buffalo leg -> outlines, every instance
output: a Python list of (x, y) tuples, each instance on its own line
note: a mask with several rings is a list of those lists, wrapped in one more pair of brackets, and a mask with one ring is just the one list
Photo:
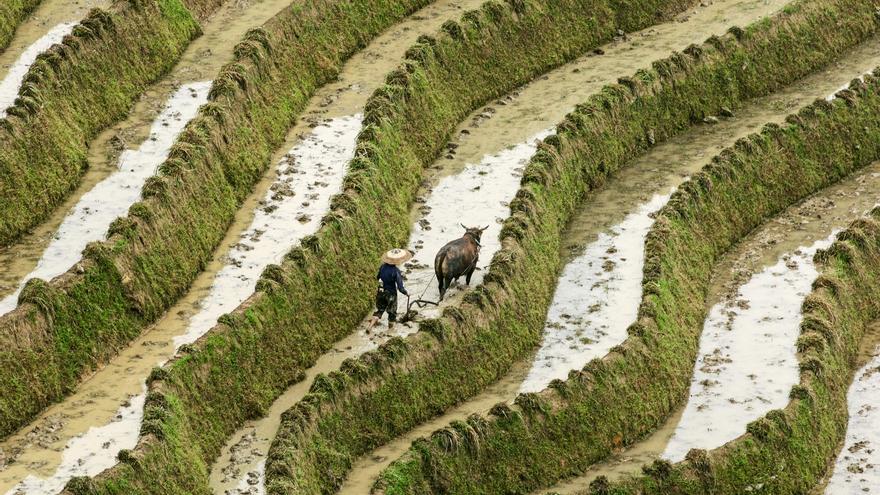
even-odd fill
[(445, 286), (441, 292), (441, 297), (440, 299), (442, 300), (444, 296), (446, 291), (448, 290), (451, 285), (453, 279), (452, 277), (448, 275), (444, 277), (443, 285)]

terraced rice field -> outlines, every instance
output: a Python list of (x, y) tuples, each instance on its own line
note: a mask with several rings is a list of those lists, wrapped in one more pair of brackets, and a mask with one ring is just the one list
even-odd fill
[[(880, 6), (861, 0), (158, 0), (14, 0), (0, 7), (0, 494), (526, 494), (860, 494), (880, 491), (880, 440), (877, 435), (880, 286)], [(399, 323), (371, 323), (380, 257), (395, 246), (414, 255), (399, 267), (409, 295), (398, 295)], [(434, 255), (469, 227), (483, 228), (471, 280), (455, 280), (441, 302)]]

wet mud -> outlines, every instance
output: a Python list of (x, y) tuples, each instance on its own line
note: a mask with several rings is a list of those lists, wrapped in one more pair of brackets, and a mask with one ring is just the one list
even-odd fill
[(671, 460), (681, 460), (690, 448), (715, 448), (742, 434), (748, 422), (763, 416), (768, 410), (784, 407), (788, 402), (789, 389), (798, 381), (796, 350), (802, 302), (817, 274), (812, 262), (812, 254), (816, 248), (829, 245), (832, 235), (875, 206), (880, 198), (880, 161), (784, 211), (739, 243), (717, 266), (709, 298), (709, 315), (702, 339), (688, 404), (677, 432), (665, 454)]
[[(870, 208), (879, 199), (880, 163), (875, 163), (850, 177), (791, 207), (762, 226), (739, 244), (717, 265), (709, 299), (709, 308), (719, 305), (724, 309), (730, 302), (737, 312), (744, 311), (737, 302), (739, 290), (757, 274), (766, 273), (769, 282), (784, 283), (786, 277), (792, 278), (788, 272), (803, 270), (802, 264), (809, 264), (808, 247), (827, 240), (834, 231), (843, 227)], [(613, 480), (629, 475), (637, 475), (643, 466), (661, 458), (667, 458), (686, 454), (688, 448), (675, 446), (673, 436), (686, 427), (684, 416), (687, 408), (692, 406), (690, 400), (658, 430), (646, 439), (626, 448), (609, 461), (595, 465), (582, 476), (561, 483), (551, 489), (562, 494), (583, 492), (596, 477), (605, 476)], [(720, 411), (725, 417), (716, 417), (716, 423), (730, 422), (740, 425), (734, 437), (742, 434), (748, 421), (737, 415), (736, 403), (727, 403)], [(817, 74), (771, 98), (784, 98), (786, 93), (803, 90), (798, 85), (823, 77)], [(711, 351), (708, 370), (727, 365), (723, 352), (717, 360)], [(737, 390), (726, 385), (708, 388), (715, 393), (725, 392), (721, 402)], [(751, 371), (734, 377), (746, 384), (752, 383)], [(746, 408), (755, 403), (764, 408), (764, 400), (755, 399), (746, 404)], [(799, 313), (801, 302), (799, 298), (794, 304), (793, 312)], [(695, 384), (701, 388), (710, 383), (699, 379)], [(796, 333), (789, 340), (793, 347), (797, 337)], [(785, 404), (790, 386), (784, 387)], [(827, 79), (825, 85), (834, 85), (834, 79)], [(775, 379), (776, 375), (769, 374), (764, 378)], [(783, 275), (773, 276), (774, 269)], [(749, 109), (745, 108), (738, 113), (742, 115)], [(776, 288), (772, 300), (778, 298)], [(705, 449), (711, 445), (696, 445)], [(706, 354), (701, 347), (701, 358)], [(809, 101), (815, 98), (803, 95)], [(747, 327), (753, 331), (758, 326)], [(771, 359), (769, 364), (778, 364)], [(795, 254), (802, 247), (800, 255)]]
[(789, 401), (789, 392), (799, 379), (796, 341), (800, 333), (801, 305), (818, 273), (812, 259), (817, 250), (827, 248), (833, 241), (833, 232), (831, 236), (782, 255), (777, 262), (758, 271), (730, 297), (726, 297), (711, 307), (701, 335), (699, 353), (692, 378), (689, 400), (680, 423), (663, 456), (673, 462), (682, 461), (691, 448), (714, 449), (743, 434), (748, 423), (762, 417), (771, 410), (784, 408)]
[(515, 364), (504, 378), (488, 387), (476, 398), (465, 402), (451, 409), (444, 414), (422, 424), (383, 446), (360, 458), (354, 463), (351, 473), (341, 487), (339, 493), (344, 495), (367, 494), (382, 470), (410, 448), (412, 442), (420, 437), (428, 437), (436, 430), (448, 426), (450, 422), (458, 420), (462, 421), (472, 414), (486, 415), (493, 406), (499, 403), (510, 403), (519, 385), (526, 376), (530, 359), (524, 359)]
[(642, 291), (641, 285), (644, 260), (644, 241), (654, 221), (654, 215), (669, 200), (670, 194), (658, 194), (626, 216), (622, 222), (603, 233), (585, 249), (584, 253), (566, 264), (560, 277), (547, 317), (544, 338), (530, 371), (519, 389), (519, 393), (538, 392), (544, 389), (555, 379), (566, 380), (570, 370), (579, 369), (592, 359), (604, 356), (613, 347), (626, 339), (628, 326), (635, 320)]
[(277, 177), (255, 211), (250, 225), (226, 254), (224, 265), (215, 275), (209, 294), (198, 304), (199, 310), (189, 320), (186, 331), (173, 339), (175, 347), (193, 342), (215, 325), (220, 316), (235, 309), (254, 292), (261, 273), (267, 265), (280, 262), (285, 254), (304, 237), (318, 231), (322, 217), (329, 211), (331, 197), (340, 192), (348, 162), (354, 157), (357, 136), (362, 126), (362, 114), (340, 117), (327, 120), (314, 128), (310, 134), (279, 160), (275, 172)]
[(18, 95), (20, 87), (27, 73), (37, 56), (62, 40), (68, 34), (72, 32), (75, 22), (63, 22), (51, 28), (42, 36), (24, 49), (14, 62), (3, 65), (5, 73), (0, 81), (0, 118), (6, 117), (7, 111), (14, 103)]
[[(318, 205), (312, 190), (295, 190), (301, 184), (307, 189), (334, 192), (326, 177), (302, 181), (303, 175), (326, 174), (325, 162), (305, 170), (287, 152), (302, 142), (312, 157), (325, 157), (356, 137), (361, 121), (355, 115), (420, 33), (435, 30), (448, 18), (457, 18), (464, 9), (479, 6), (480, 0), (439, 2), (394, 27), (350, 61), (336, 82), (321, 89), (301, 122), (290, 132), (288, 140), (272, 160), (280, 165), (269, 172), (237, 214), (233, 225), (205, 272), (196, 280), (191, 291), (156, 324), (87, 381), (70, 398), (50, 408), (33, 423), (0, 444), (0, 494), (31, 475), (37, 478), (52, 478), (64, 460), (63, 453), (80, 438), (92, 437), (85, 432), (117, 423), (113, 420), (142, 394), (143, 384), (152, 367), (172, 357), (177, 345), (191, 341), (216, 322), (216, 315), (203, 317), (190, 326), (194, 317), (228, 311), (227, 305), (207, 302), (219, 272), (225, 288), (252, 282), (239, 279), (242, 269), (258, 276), (261, 270), (251, 266), (251, 256), (260, 242), (272, 243), (260, 225), (273, 222), (280, 216), (302, 229), (314, 228), (324, 212), (308, 210)], [(259, 25), (290, 2), (269, 0), (261, 2), (230, 2), (204, 25), (205, 34), (193, 43), (170, 75), (149, 90), (137, 105), (129, 119), (98, 137), (90, 149), (91, 169), (75, 196), (76, 200), (115, 169), (107, 166), (128, 143), (149, 139), (142, 124), (157, 113), (156, 101), (181, 85), (183, 81), (218, 72), (221, 64), (232, 58), (232, 48), (248, 28)], [(7, 294), (15, 289), (13, 284), (37, 264), (31, 253), (43, 251), (64, 218), (53, 218), (26, 240), (0, 253), (0, 262), (14, 269), (3, 272)], [(91, 449), (100, 452), (105, 459), (113, 459), (120, 446), (91, 442)], [(331, 130), (326, 123), (339, 116), (345, 131)], [(138, 433), (140, 418), (129, 423), (125, 434)], [(279, 202), (288, 198), (297, 213), (288, 212)], [(291, 241), (280, 247), (282, 255), (296, 243)], [(308, 144), (310, 135), (330, 134)], [(68, 211), (77, 201), (72, 201), (64, 210)]]
[(683, 409), (679, 409), (667, 419), (668, 420), (646, 438), (627, 448), (621, 449), (606, 460), (592, 466), (582, 475), (576, 478), (562, 481), (551, 488), (533, 492), (537, 494), (551, 493), (561, 495), (582, 495), (593, 480), (600, 476), (604, 476), (612, 482), (640, 472), (642, 466), (650, 464), (656, 460), (660, 459), (682, 416)]
[(861, 46), (835, 64), (772, 95), (749, 102), (729, 117), (722, 117), (710, 124), (700, 124), (683, 135), (655, 147), (620, 171), (598, 191), (587, 198), (571, 222), (562, 242), (562, 256), (566, 263), (548, 317), (544, 340), (528, 380), (523, 384), (522, 391), (539, 391), (555, 378), (565, 379), (570, 370), (580, 368), (591, 359), (602, 356), (627, 338), (626, 329), (632, 323), (640, 301), (644, 240), (651, 223), (651, 212), (662, 206), (670, 190), (701, 169), (718, 152), (770, 122), (781, 123), (789, 113), (819, 97), (831, 94), (853, 78), (880, 63), (880, 40), (874, 40)]
[[(605, 48), (605, 55), (586, 57), (548, 75), (475, 113), (459, 130), (450, 147), (448, 156), (436, 162), (435, 176), (426, 189), (425, 196), (447, 176), (466, 170), (469, 164), (482, 164), (482, 157), (502, 154), (510, 144), (524, 143), (557, 122), (574, 105), (623, 73), (630, 73), (651, 60), (725, 30), (731, 24), (746, 24), (752, 19), (771, 13), (787, 2), (754, 1), (720, 2), (694, 10), (688, 22), (672, 23), (621, 38)], [(30, 469), (41, 471), (41, 476), (51, 476), (67, 440), (94, 425), (103, 425), (120, 412), (126, 401), (137, 397), (150, 367), (174, 353), (174, 338), (184, 333), (191, 318), (203, 307), (201, 301), (210, 294), (215, 276), (233, 258), (229, 253), (252, 223), (255, 210), (269, 205), (261, 203), (279, 175), (274, 171), (264, 179), (236, 217), (235, 224), (203, 276), (199, 277), (192, 290), (164, 319), (82, 387), (73, 398), (50, 410), (20, 434), (0, 445), (7, 459), (14, 457), (16, 461), (0, 472), (0, 490), (11, 479), (9, 466), (22, 465), (30, 455)], [(422, 30), (436, 29), (444, 19), (457, 17), (462, 7), (472, 8), (481, 2), (440, 2), (388, 31), (347, 64), (338, 81), (322, 89), (276, 159), (329, 119), (355, 114), (363, 108), (363, 102)], [(143, 122), (156, 113), (155, 101), (162, 92), (170, 93), (181, 82), (205, 73), (212, 77), (221, 62), (219, 52), (226, 48), (225, 39), (230, 38), (229, 51), (242, 33), (226, 35), (240, 25), (250, 27), (248, 16), (234, 10), (242, 7), (238, 3), (224, 7), (209, 23), (226, 21), (222, 28), (209, 31), (186, 52), (183, 60), (167, 79), (152, 89), (135, 108), (132, 118), (98, 137), (89, 154), (93, 165), (84, 183), (100, 181), (102, 164), (111, 163), (121, 144), (145, 139)], [(364, 344), (364, 336), (359, 334), (342, 341), (311, 370), (300, 391), (295, 386), (274, 404), (269, 416), (273, 421), (307, 391), (315, 372), (335, 370), (344, 358)], [(236, 464), (237, 474), (222, 474), (234, 446), (243, 438), (237, 434), (230, 442), (212, 476), (212, 486), (216, 493), (243, 488), (260, 490), (248, 481), (259, 476), (260, 457), (255, 455)], [(270, 421), (252, 425), (255, 440), (263, 442), (263, 448), (252, 442), (236, 448), (236, 452), (264, 452), (278, 425)], [(48, 239), (40, 240), (38, 230), (23, 243), (48, 243)], [(257, 3), (261, 15), (270, 16), (267, 2)], [(55, 228), (48, 228), (42, 235), (50, 237)], [(414, 223), (423, 213), (415, 209)]]
[(830, 478), (818, 486), (813, 494), (840, 495), (854, 495), (880, 492), (880, 436), (877, 429), (880, 424), (880, 404), (877, 399), (880, 395), (880, 320), (870, 323), (857, 363), (858, 368), (848, 392), (847, 400), (849, 413), (849, 421), (843, 445), (839, 455), (831, 468)]
[[(103, 446), (91, 432), (118, 423), (114, 419), (139, 399), (143, 384), (152, 367), (172, 357), (177, 347), (193, 341), (215, 324), (218, 316), (233, 309), (254, 291), (256, 281), (266, 264), (276, 262), (303, 236), (315, 231), (329, 206), (329, 198), (338, 190), (362, 123), (360, 115), (365, 102), (420, 34), (436, 30), (446, 19), (459, 17), (463, 10), (480, 5), (480, 0), (437, 2), (389, 30), (349, 62), (336, 82), (319, 90), (300, 122), (291, 130), (286, 141), (273, 158), (276, 165), (258, 185), (235, 217), (234, 223), (206, 270), (199, 276), (189, 293), (147, 332), (61, 404), (52, 407), (35, 422), (0, 445), (8, 464), (0, 467), (0, 491), (31, 473), (50, 478), (63, 459), (61, 453), (84, 438), (96, 438), (87, 448), (105, 459), (114, 459), (117, 445)], [(199, 66), (206, 60), (231, 59), (231, 48), (244, 32), (230, 34), (207, 31), (190, 49), (168, 78), (149, 91), (161, 94), (167, 84), (173, 88), (179, 80), (218, 70), (220, 65)], [(115, 148), (129, 141), (141, 139), (138, 119), (151, 112), (151, 95), (139, 103), (132, 118), (101, 136), (91, 148), (93, 166), (113, 157)], [(250, 26), (263, 22), (259, 19), (237, 17), (236, 9), (251, 8), (237, 1), (236, 6), (225, 6), (210, 22), (229, 22)], [(136, 417), (118, 435), (136, 438), (141, 416)], [(253, 3), (261, 17), (271, 17), (272, 2)], [(227, 39), (234, 40), (226, 52), (221, 40)]]
[[(46, 251), (41, 256), (31, 277), (51, 278), (63, 272), (79, 259), (82, 250), (88, 242), (103, 239), (109, 225), (117, 217), (124, 214), (132, 203), (138, 200), (144, 182), (165, 159), (176, 137), (196, 114), (198, 108), (206, 101), (210, 82), (201, 82), (182, 86), (171, 98), (151, 129), (151, 137), (135, 150), (126, 150), (119, 158), (118, 170), (85, 194), (64, 220)], [(34, 429), (26, 429), (22, 436), (14, 435), (0, 446), (0, 490), (4, 490), (26, 474), (25, 480), (9, 490), (10, 494), (26, 493), (31, 494), (55, 493), (61, 489), (70, 477), (78, 475), (92, 475), (112, 465), (119, 449), (133, 447), (137, 439), (144, 394), (132, 399), (127, 396), (110, 423), (102, 428), (92, 428), (65, 445), (56, 445), (62, 437), (58, 430), (67, 414), (46, 416)], [(0, 313), (14, 309), (23, 281), (17, 290), (0, 301)], [(30, 454), (44, 450), (51, 450), (55, 464), (39, 454), (33, 459)], [(77, 403), (91, 405), (87, 400)], [(134, 424), (134, 434), (128, 432)]]

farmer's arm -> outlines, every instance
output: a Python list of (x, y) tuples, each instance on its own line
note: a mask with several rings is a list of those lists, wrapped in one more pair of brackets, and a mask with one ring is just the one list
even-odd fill
[(409, 295), (403, 284), (403, 279), (402, 275), (398, 269), (397, 274), (397, 285), (398, 291), (405, 295)]

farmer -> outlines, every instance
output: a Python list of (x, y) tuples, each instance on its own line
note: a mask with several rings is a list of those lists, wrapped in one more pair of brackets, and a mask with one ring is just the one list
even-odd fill
[(376, 297), (376, 311), (370, 319), (368, 325), (370, 330), (380, 319), (385, 311), (388, 315), (388, 328), (392, 328), (397, 316), (397, 291), (409, 295), (403, 284), (403, 277), (398, 266), (412, 258), (412, 254), (408, 251), (403, 249), (392, 249), (382, 256), (382, 264), (377, 274), (378, 286)]

